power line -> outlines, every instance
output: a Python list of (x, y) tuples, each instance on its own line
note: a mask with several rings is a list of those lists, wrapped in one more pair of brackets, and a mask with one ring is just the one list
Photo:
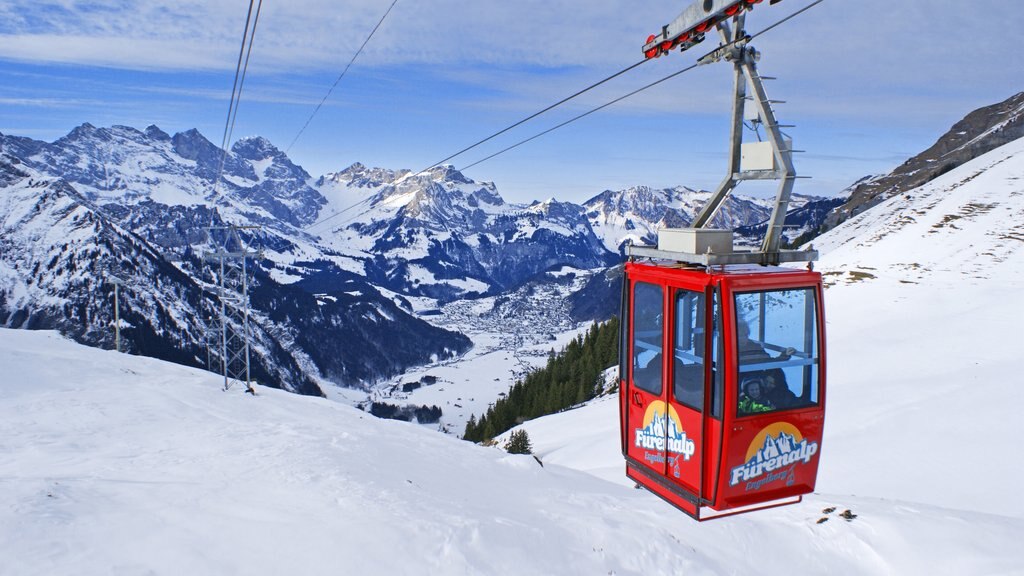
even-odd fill
[(307, 128), (317, 113), (330, 96), (355, 61), (380, 27), (391, 11), (397, 2), (397, 0), (393, 0), (391, 4), (387, 10), (370, 33), (345, 67), (334, 83), (320, 102), (315, 108), (303, 126), (286, 149), (285, 152), (287, 154)]

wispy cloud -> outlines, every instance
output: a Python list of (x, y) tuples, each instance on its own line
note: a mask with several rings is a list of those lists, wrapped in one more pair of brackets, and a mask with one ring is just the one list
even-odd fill
[(84, 99), (60, 98), (10, 98), (0, 97), (0, 105), (39, 108), (67, 108), (71, 109), (86, 106), (98, 106), (110, 103), (107, 101)]

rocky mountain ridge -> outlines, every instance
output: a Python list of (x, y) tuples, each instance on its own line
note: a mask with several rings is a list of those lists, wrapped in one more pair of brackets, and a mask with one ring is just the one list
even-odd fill
[(1002, 102), (977, 109), (956, 123), (929, 148), (909, 159), (888, 174), (869, 177), (853, 185), (849, 191), (849, 199), (842, 205), (836, 208), (826, 217), (822, 231), (833, 228), (840, 223), (888, 199), (923, 185), (967, 162), (1001, 146), (1024, 136), (1024, 91)]

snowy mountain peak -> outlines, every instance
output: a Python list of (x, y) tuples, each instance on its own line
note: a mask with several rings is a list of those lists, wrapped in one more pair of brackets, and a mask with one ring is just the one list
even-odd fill
[(550, 198), (542, 202), (536, 202), (529, 207), (526, 211), (536, 214), (542, 215), (553, 220), (561, 220), (572, 219), (579, 220), (584, 218), (585, 208), (579, 205), (571, 203), (558, 201), (553, 198)]
[(450, 164), (446, 164), (432, 168), (429, 173), (433, 179), (442, 181), (463, 184), (470, 184), (475, 183)]
[(74, 128), (63, 138), (67, 140), (75, 140), (92, 137), (97, 133), (98, 129), (90, 123), (85, 122)]
[(171, 140), (171, 136), (155, 125), (149, 125), (144, 132), (146, 136), (154, 140), (160, 141), (167, 142)]
[(411, 171), (405, 170), (396, 171), (383, 168), (370, 168), (359, 162), (357, 162), (340, 171), (326, 174), (320, 177), (317, 182), (318, 187), (329, 185), (339, 185), (351, 188), (379, 188), (386, 185), (391, 184), (407, 175)]
[(232, 147), (231, 151), (241, 157), (249, 160), (258, 161), (272, 158), (287, 160), (285, 154), (264, 137), (258, 136), (252, 136), (239, 139)]

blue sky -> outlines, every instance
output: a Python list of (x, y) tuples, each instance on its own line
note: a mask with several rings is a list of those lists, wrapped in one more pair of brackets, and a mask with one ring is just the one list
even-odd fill
[[(400, 0), (379, 31), (288, 155), (315, 177), (357, 162), (381, 167), (420, 169), (640, 59), (644, 38), (675, 18), (689, 2), (618, 0)], [(779, 78), (768, 86), (781, 121), (792, 125), (798, 173), (813, 177), (799, 182), (797, 192), (833, 195), (866, 174), (885, 172), (926, 147), (966, 113), (1024, 90), (1024, 57), (1017, 41), (1024, 26), (1024, 4), (1002, 0), (829, 0), (756, 40), (762, 74)], [(247, 1), (6, 0), (0, 10), (0, 132), (53, 141), (80, 124), (146, 126), (154, 123), (170, 133), (197, 128), (218, 145), (221, 140)], [(604, 190), (634, 185), (714, 187), (724, 174), (732, 68), (719, 64), (704, 66), (466, 171), (472, 179), (495, 181), (506, 200), (558, 199), (582, 201)], [(234, 136), (263, 135), (284, 150), (391, 2), (386, 0), (265, 0)], [(458, 168), (685, 66), (714, 45), (710, 40), (690, 52), (662, 57), (451, 162)], [(754, 33), (808, 4), (811, 0), (785, 0), (776, 5), (760, 4), (748, 17), (748, 31)], [(739, 191), (764, 191), (745, 183)]]

